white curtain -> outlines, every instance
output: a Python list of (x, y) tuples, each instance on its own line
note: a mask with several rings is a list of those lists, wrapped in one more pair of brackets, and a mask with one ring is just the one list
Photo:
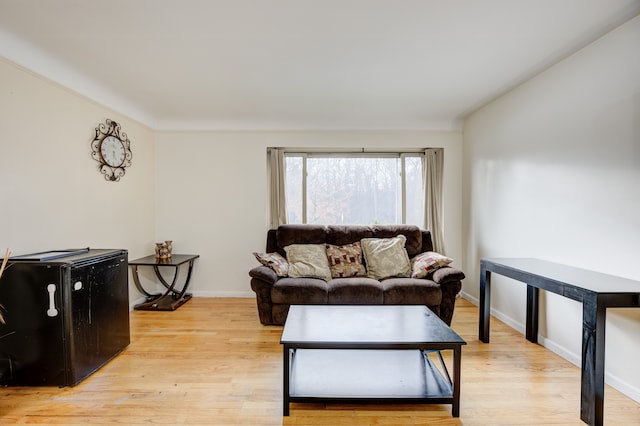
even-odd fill
[(431, 232), (434, 251), (445, 255), (445, 248), (443, 232), (442, 213), (442, 207), (443, 167), (444, 163), (443, 158), (443, 149), (439, 148), (435, 149), (425, 149), (423, 168), (423, 181), (425, 189), (425, 229)]
[(280, 148), (267, 148), (268, 164), (269, 198), (270, 205), (269, 210), (269, 223), (271, 229), (276, 229), (280, 224), (285, 224), (287, 220), (286, 216), (285, 201), (285, 182), (284, 149)]

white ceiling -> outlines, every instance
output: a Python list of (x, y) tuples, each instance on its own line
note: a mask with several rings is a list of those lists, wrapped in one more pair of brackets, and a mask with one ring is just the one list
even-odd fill
[(461, 118), (640, 13), (639, 0), (0, 0), (0, 55), (16, 63), (156, 129), (280, 129), (460, 129)]

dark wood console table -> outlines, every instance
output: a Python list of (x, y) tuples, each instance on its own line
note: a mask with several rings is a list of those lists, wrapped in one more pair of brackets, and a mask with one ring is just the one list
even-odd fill
[[(132, 268), (133, 279), (137, 289), (146, 296), (146, 301), (133, 307), (137, 310), (173, 311), (192, 298), (191, 293), (186, 293), (190, 280), (195, 259), (200, 255), (173, 254), (169, 259), (160, 259), (152, 255), (137, 259), (129, 262), (129, 264)], [(149, 293), (141, 285), (138, 274), (138, 266), (148, 266), (153, 267), (156, 276), (166, 289), (165, 293)], [(188, 263), (188, 271), (184, 283), (180, 289), (176, 289), (176, 285), (180, 266)], [(160, 272), (160, 267), (170, 267), (174, 269), (174, 275), (171, 284), (166, 281)]]
[(526, 322), (526, 339), (537, 344), (539, 288), (552, 292), (582, 303), (583, 311), (581, 389), (581, 404), (580, 415), (582, 420), (591, 425), (603, 425), (606, 309), (610, 307), (640, 307), (640, 282), (619, 277), (531, 258), (516, 258), (488, 259), (482, 258), (480, 264), (480, 294), (479, 339), (484, 343), (489, 343), (490, 298), (491, 290), (491, 271), (527, 284)]

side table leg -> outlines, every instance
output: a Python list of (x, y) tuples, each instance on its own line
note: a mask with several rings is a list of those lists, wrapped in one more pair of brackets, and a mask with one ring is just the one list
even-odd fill
[(136, 265), (131, 265), (132, 271), (132, 275), (134, 283), (139, 292), (143, 294), (148, 298), (153, 298), (161, 296), (159, 294), (155, 294), (155, 295), (147, 292), (142, 286), (139, 279), (138, 270), (138, 266)]
[(590, 300), (583, 300), (583, 326), (582, 349), (581, 394), (581, 419), (589, 425), (603, 425), (604, 384), (605, 342), (606, 309), (598, 303), (597, 298)]
[(154, 266), (154, 270), (157, 277), (164, 286), (171, 291), (171, 293), (175, 299), (180, 300), (185, 296), (187, 289), (189, 285), (193, 270), (194, 263), (194, 259), (189, 261), (188, 266), (187, 274), (182, 287), (181, 291), (176, 291), (175, 287), (179, 273), (179, 265), (174, 267), (174, 274), (171, 285), (166, 281), (160, 272), (158, 266)]
[(178, 274), (179, 270), (179, 266), (173, 266), (174, 270), (174, 276), (173, 276), (171, 284), (170, 284), (165, 280), (160, 271), (158, 266), (157, 265), (153, 266), (155, 274), (158, 279), (163, 285), (165, 288), (171, 292), (175, 291), (173, 290), (177, 281)]
[(178, 295), (178, 299), (179, 299), (183, 298), (186, 292), (189, 285), (192, 274), (194, 264), (194, 260), (193, 259), (189, 261), (187, 274), (185, 280), (185, 282), (182, 289), (179, 293)]
[(480, 293), (479, 324), (479, 339), (485, 343), (489, 343), (490, 313), (491, 285), (491, 272), (486, 269), (486, 265), (481, 260), (480, 285)]

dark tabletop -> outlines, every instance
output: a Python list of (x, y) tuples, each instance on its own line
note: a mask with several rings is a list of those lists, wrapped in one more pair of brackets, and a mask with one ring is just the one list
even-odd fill
[(377, 343), (399, 344), (442, 343), (465, 344), (464, 340), (453, 331), (436, 315), (425, 306), (392, 306), (382, 305), (376, 306), (354, 305), (295, 305), (290, 307), (280, 343), (354, 343), (358, 344)]
[(155, 255), (151, 255), (141, 258), (129, 261), (129, 265), (154, 266), (177, 266), (190, 261), (199, 257), (199, 255), (181, 254), (173, 254), (170, 258), (164, 259), (160, 259), (155, 257)]
[(533, 258), (489, 258), (481, 260), (489, 263), (509, 269), (523, 271), (529, 274), (542, 277), (562, 283), (597, 293), (640, 293), (640, 281), (633, 280), (617, 276), (565, 265)]

